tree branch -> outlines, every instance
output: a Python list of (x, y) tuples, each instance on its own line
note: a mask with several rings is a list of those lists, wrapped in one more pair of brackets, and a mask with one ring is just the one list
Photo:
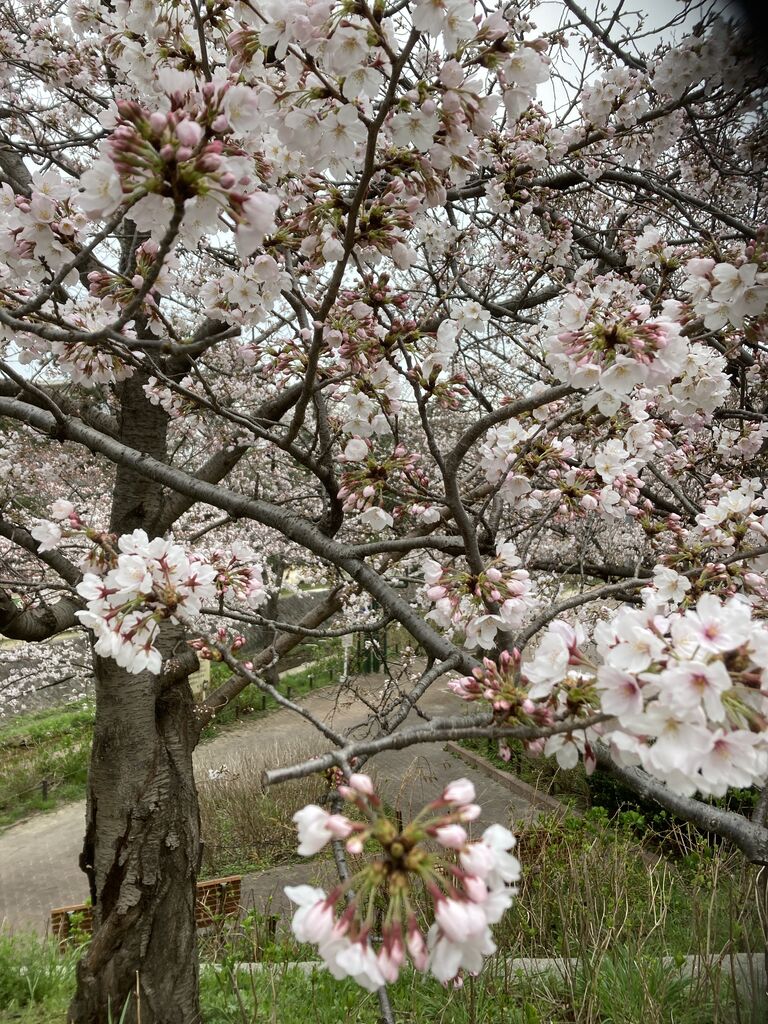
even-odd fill
[(675, 793), (662, 783), (654, 779), (641, 769), (618, 765), (611, 757), (606, 747), (596, 743), (595, 750), (598, 764), (643, 799), (652, 800), (668, 811), (706, 831), (728, 839), (753, 863), (768, 865), (768, 830), (736, 813)]

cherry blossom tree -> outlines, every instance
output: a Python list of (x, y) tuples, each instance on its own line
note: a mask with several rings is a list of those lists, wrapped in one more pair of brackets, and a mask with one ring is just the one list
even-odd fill
[[(695, 818), (703, 798), (766, 780), (768, 497), (764, 475), (768, 419), (765, 75), (740, 24), (706, 4), (682, 1), (668, 16), (531, 2), (489, 5), (469, 0), (191, 0), (187, 3), (0, 2), (3, 101), (0, 110), (0, 453), (1, 633), (37, 643), (74, 627), (92, 643), (96, 718), (83, 857), (95, 909), (95, 937), (81, 960), (70, 1020), (92, 1024), (116, 1013), (147, 1022), (199, 1020), (193, 891), (201, 848), (191, 755), (205, 723), (249, 683), (270, 691), (280, 659), (303, 639), (371, 632), (380, 621), (399, 623), (414, 641), (407, 681), (373, 713), (367, 739), (345, 737), (277, 694), (323, 733), (327, 754), (269, 772), (271, 783), (321, 770), (335, 771), (335, 799), (355, 802), (383, 858), (346, 879), (343, 854), (363, 849), (355, 818), (310, 807), (298, 818), (303, 853), (333, 839), (343, 877), (339, 893), (295, 892), (297, 934), (318, 942), (331, 970), (383, 992), (406, 958), (443, 979), (478, 968), (518, 873), (505, 828), (470, 843), (463, 825), (475, 815), (473, 796), (461, 780), (400, 833), (385, 817), (361, 767), (378, 752), (442, 738), (516, 738), (563, 765), (610, 763), (627, 782)], [(274, 620), (282, 564), (326, 589), (324, 597), (298, 626)], [(366, 921), (340, 908), (355, 886), (387, 892), (391, 913), (378, 951)], [(196, 708), (186, 680), (201, 656), (228, 663), (233, 675)], [(410, 725), (406, 718), (429, 687), (449, 685), (457, 696), (456, 715)], [(406, 911), (411, 875), (432, 897), (435, 925), (426, 938)], [(764, 828), (716, 819), (754, 860), (768, 860)], [(241, 630), (271, 620), (272, 643), (248, 662)]]

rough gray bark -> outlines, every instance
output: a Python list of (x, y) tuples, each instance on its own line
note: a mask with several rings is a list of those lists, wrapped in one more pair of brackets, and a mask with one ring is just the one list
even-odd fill
[(76, 994), (70, 1008), (69, 1019), (77, 1024), (102, 1024), (109, 1019), (146, 1024), (188, 1024), (199, 1021), (197, 956), (194, 917), (195, 885), (200, 852), (198, 804), (191, 768), (195, 737), (192, 725), (193, 699), (187, 682), (175, 683), (159, 696), (157, 679), (146, 673), (130, 677), (113, 662), (99, 659), (97, 670), (97, 714), (88, 787), (87, 831), (80, 864), (88, 874), (95, 911), (95, 936), (78, 966)]
[(0, 589), (0, 635), (9, 639), (31, 642), (45, 640), (77, 625), (75, 613), (80, 606), (78, 602), (64, 598), (51, 605), (23, 609), (18, 607), (6, 591)]
[[(191, 759), (197, 736), (193, 716), (193, 699), (185, 674), (179, 674), (169, 683), (147, 673), (132, 676), (110, 659), (95, 658), (96, 719), (88, 785), (87, 826), (81, 864), (89, 879), (95, 919), (94, 938), (78, 966), (76, 992), (68, 1013), (72, 1024), (103, 1024), (110, 1019), (128, 1024), (192, 1024), (199, 1022), (198, 969), (194, 916), (196, 876), (200, 857), (199, 815)], [(163, 511), (162, 487), (127, 466), (117, 468), (110, 529), (120, 534), (141, 527), (154, 536)], [(140, 387), (145, 381), (138, 375), (121, 385), (121, 441), (163, 462), (166, 457), (166, 413), (148, 402)], [(181, 628), (163, 624), (160, 646), (165, 661), (181, 651)]]

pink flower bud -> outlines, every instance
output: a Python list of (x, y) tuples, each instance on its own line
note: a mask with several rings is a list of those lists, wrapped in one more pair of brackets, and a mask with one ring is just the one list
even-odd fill
[(364, 845), (362, 838), (356, 835), (354, 835), (346, 841), (346, 851), (353, 855), (358, 855), (362, 853)]
[(347, 838), (355, 829), (351, 821), (342, 814), (333, 814), (325, 821), (325, 827), (330, 831), (334, 838), (343, 839)]
[(176, 127), (175, 134), (181, 145), (193, 149), (199, 144), (203, 137), (203, 129), (197, 122), (188, 119), (180, 122)]
[(488, 894), (488, 890), (484, 881), (479, 876), (469, 874), (464, 876), (463, 881), (463, 885), (469, 899), (476, 903), (482, 903), (486, 901)]
[(469, 804), (474, 800), (476, 795), (475, 788), (470, 780), (463, 778), (451, 783), (444, 789), (441, 800), (446, 803)]
[(422, 972), (426, 970), (429, 959), (428, 949), (423, 935), (417, 925), (415, 917), (411, 916), (408, 921), (407, 928), (406, 946), (410, 957), (416, 970)]
[(481, 815), (481, 806), (475, 803), (469, 803), (460, 807), (458, 812), (459, 818), (462, 822), (470, 822), (475, 820)]
[(464, 828), (458, 824), (450, 824), (436, 828), (434, 834), (436, 839), (439, 844), (448, 849), (460, 850), (466, 845), (467, 839), (467, 834)]
[(398, 924), (397, 929), (386, 929), (384, 937), (384, 941), (377, 958), (379, 968), (386, 981), (391, 984), (397, 981), (400, 969), (405, 961), (405, 950)]
[(210, 152), (201, 155), (197, 162), (197, 166), (199, 170), (205, 173), (211, 173), (217, 171), (220, 167), (222, 163), (222, 158), (218, 153)]
[(159, 111), (154, 111), (149, 118), (149, 124), (153, 132), (158, 135), (164, 131), (167, 125), (167, 120), (166, 115)]
[(374, 788), (373, 783), (369, 776), (361, 773), (353, 773), (349, 778), (348, 782), (350, 787), (357, 792), (365, 796), (374, 796)]

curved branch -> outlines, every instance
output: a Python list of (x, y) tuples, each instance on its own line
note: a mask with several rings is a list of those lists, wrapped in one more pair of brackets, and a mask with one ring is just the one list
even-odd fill
[[(234, 674), (207, 697), (197, 710), (196, 725), (198, 736), (204, 727), (208, 723), (250, 683), (250, 679), (238, 674)], [(301, 635), (284, 633), (270, 646), (253, 659), (253, 673), (279, 663), (280, 659), (303, 641)], [(341, 610), (342, 604), (338, 588), (329, 597), (307, 613), (297, 625), (313, 630)]]
[(501, 738), (531, 740), (588, 729), (609, 719), (608, 715), (600, 715), (577, 721), (568, 720), (549, 727), (521, 726), (494, 726), (492, 712), (479, 714), (433, 719), (428, 725), (415, 727), (372, 739), (351, 743), (339, 750), (333, 751), (296, 765), (265, 772), (262, 778), (264, 787), (303, 777), (337, 766), (345, 767), (353, 759), (365, 755), (369, 757), (386, 750), (396, 750), (419, 744), (471, 738)]
[(19, 608), (5, 590), (0, 590), (0, 634), (8, 639), (35, 642), (46, 640), (67, 630), (79, 625), (74, 613), (84, 607), (82, 603), (71, 598), (62, 598), (52, 605), (45, 604), (26, 608)]
[(445, 458), (446, 470), (455, 473), (464, 457), (476, 441), (490, 428), (515, 416), (537, 409), (574, 393), (575, 389), (566, 383), (557, 386), (500, 407), (480, 418), (465, 431)]

